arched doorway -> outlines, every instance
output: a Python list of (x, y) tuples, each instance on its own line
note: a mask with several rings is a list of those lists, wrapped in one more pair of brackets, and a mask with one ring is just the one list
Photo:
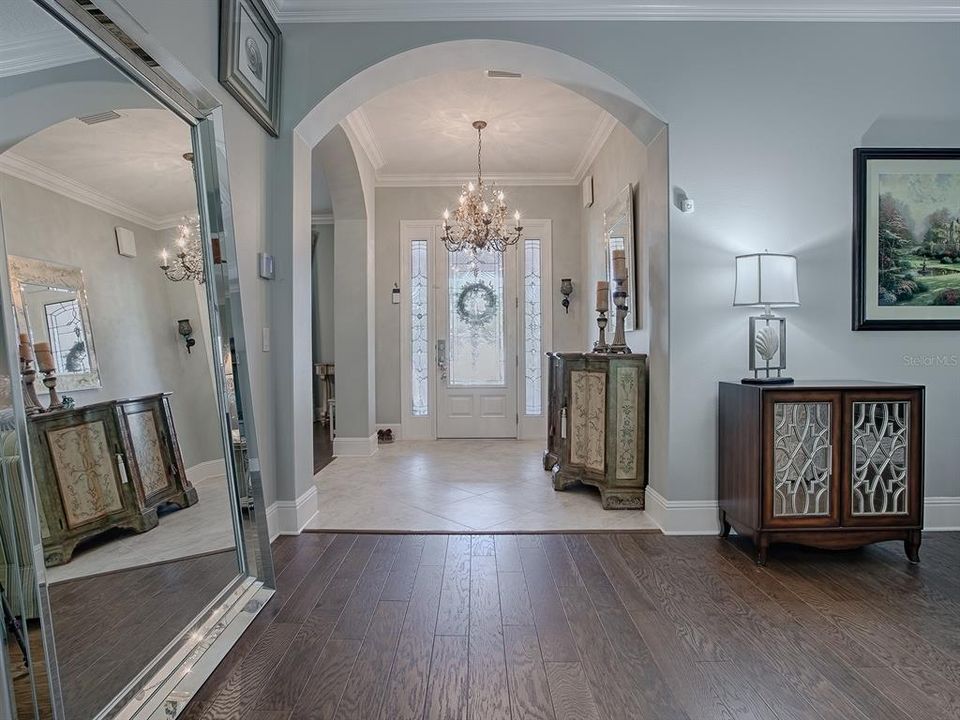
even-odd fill
[[(656, 154), (654, 162), (664, 177), (656, 192), (656, 203), (663, 211), (663, 222), (654, 229), (649, 258), (651, 338), (650, 475), (660, 487), (666, 475), (667, 456), (669, 319), (667, 311), (668, 293), (668, 241), (665, 210), (668, 204), (666, 123), (654, 113), (632, 91), (595, 67), (560, 52), (524, 43), (489, 40), (465, 40), (425, 46), (398, 54), (360, 72), (318, 102), (293, 128), (289, 157), (290, 217), (280, 220), (291, 232), (289, 283), (279, 288), (274, 314), (289, 328), (292, 351), (290, 359), (293, 382), (278, 388), (280, 406), (293, 408), (290, 430), (280, 434), (278, 485), (283, 496), (296, 500), (298, 522), (311, 517), (312, 459), (310, 395), (296, 392), (296, 387), (310, 387), (310, 353), (297, 350), (310, 348), (309, 297), (311, 150), (353, 110), (384, 91), (399, 84), (434, 74), (440, 68), (446, 71), (498, 67), (534, 75), (578, 93), (605, 109), (643, 143), (651, 146)], [(373, 431), (372, 417), (367, 426)]]

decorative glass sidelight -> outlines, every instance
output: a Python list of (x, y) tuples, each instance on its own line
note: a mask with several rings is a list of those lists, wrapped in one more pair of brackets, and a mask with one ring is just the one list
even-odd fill
[(542, 322), (541, 281), (542, 277), (541, 258), (541, 244), (539, 239), (526, 239), (524, 244), (523, 287), (524, 369), (525, 377), (525, 414), (529, 416), (543, 415), (542, 365), (543, 361), (542, 346)]
[(774, 407), (773, 517), (803, 517), (826, 516), (830, 514), (830, 495), (832, 475), (831, 421), (832, 405), (828, 402), (776, 402)]
[(853, 402), (852, 447), (852, 516), (903, 515), (908, 514), (908, 460), (910, 401), (894, 402)]
[(501, 386), (505, 384), (504, 266), (502, 252), (488, 250), (473, 252), (463, 250), (448, 253), (448, 276), (449, 336), (448, 346), (449, 384), (453, 386)]
[(416, 417), (428, 416), (429, 412), (429, 275), (428, 241), (424, 240), (413, 240), (411, 244), (411, 275), (410, 279), (411, 297), (411, 347), (412, 371), (411, 414)]

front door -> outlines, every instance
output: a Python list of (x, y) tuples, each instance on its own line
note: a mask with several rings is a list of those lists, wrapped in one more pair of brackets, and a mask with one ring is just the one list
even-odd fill
[(518, 359), (516, 248), (510, 248), (504, 253), (489, 251), (472, 254), (466, 251), (449, 253), (437, 242), (436, 262), (437, 293), (437, 438), (515, 438), (518, 433), (517, 371)]

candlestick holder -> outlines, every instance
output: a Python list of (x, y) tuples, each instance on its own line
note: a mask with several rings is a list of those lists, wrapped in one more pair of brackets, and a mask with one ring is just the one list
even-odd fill
[(63, 405), (56, 390), (57, 378), (55, 369), (51, 369), (41, 370), (44, 376), (42, 381), (49, 393), (50, 399), (48, 411), (52, 411), (62, 409)]
[(20, 371), (24, 387), (24, 398), (25, 408), (27, 415), (35, 415), (43, 412), (35, 387), (36, 377), (37, 373), (33, 366), (33, 361), (20, 357)]
[(626, 345), (625, 338), (625, 320), (627, 313), (627, 304), (626, 279), (614, 279), (616, 285), (613, 295), (613, 300), (616, 307), (616, 321), (614, 338), (607, 351), (610, 353), (627, 354), (631, 353), (631, 349)]
[(598, 310), (597, 324), (599, 329), (599, 339), (594, 343), (593, 352), (596, 353), (604, 353), (608, 352), (609, 348), (605, 338), (605, 331), (608, 324), (608, 319), (604, 310)]

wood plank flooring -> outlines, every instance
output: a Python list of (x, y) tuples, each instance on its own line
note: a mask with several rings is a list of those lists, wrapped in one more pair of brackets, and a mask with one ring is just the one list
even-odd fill
[(278, 591), (183, 714), (187, 720), (457, 720), (957, 720), (960, 709), (960, 533), (925, 535), (920, 566), (908, 565), (899, 543), (835, 553), (775, 545), (766, 568), (755, 567), (749, 544), (739, 540), (635, 534), (451, 536), (316, 534), (280, 538), (274, 546)]
[[(69, 718), (92, 718), (130, 682), (238, 573), (235, 551), (225, 551), (51, 584), (49, 588), (64, 704)], [(38, 626), (33, 633), (40, 636)]]

